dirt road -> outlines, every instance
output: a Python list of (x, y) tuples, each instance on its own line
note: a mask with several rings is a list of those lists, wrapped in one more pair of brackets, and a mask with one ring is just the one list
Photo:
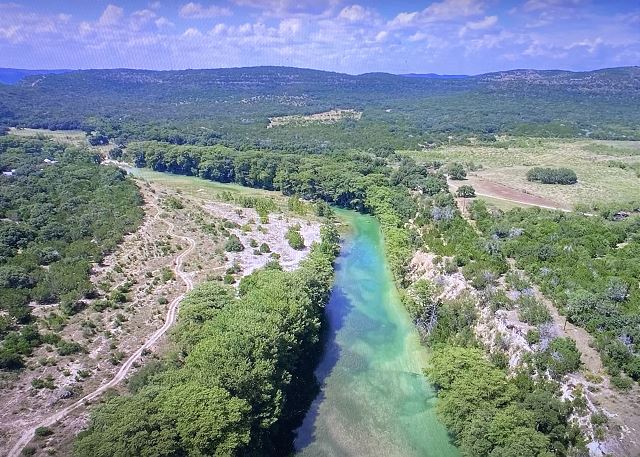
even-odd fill
[(169, 305), (163, 326), (154, 332), (144, 344), (127, 359), (113, 378), (92, 392), (84, 396), (65, 408), (49, 416), (22, 433), (19, 439), (10, 450), (7, 457), (19, 457), (24, 447), (34, 438), (36, 429), (40, 427), (48, 427), (60, 420), (76, 409), (83, 407), (109, 389), (117, 385), (126, 378), (134, 364), (140, 357), (145, 350), (153, 346), (167, 331), (176, 321), (179, 304), (188, 292), (193, 289), (193, 282), (187, 273), (182, 270), (184, 258), (195, 249), (196, 243), (192, 238), (174, 234), (174, 223), (160, 219), (161, 209), (155, 205), (157, 212), (154, 217), (169, 225), (168, 234), (186, 241), (190, 246), (177, 256), (174, 261), (173, 271), (185, 284), (186, 290), (171, 301)]
[(516, 189), (491, 181), (475, 176), (469, 175), (466, 180), (460, 181), (455, 181), (448, 178), (448, 184), (451, 191), (454, 192), (462, 185), (471, 185), (475, 190), (477, 196), (482, 196), (514, 203), (519, 205), (532, 206), (553, 210), (558, 210), (566, 212), (572, 212), (570, 208), (564, 207), (549, 199), (539, 196), (527, 193), (521, 190)]

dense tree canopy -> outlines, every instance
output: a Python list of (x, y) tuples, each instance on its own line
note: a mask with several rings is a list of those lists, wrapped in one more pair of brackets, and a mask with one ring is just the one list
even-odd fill
[(29, 354), (28, 347), (39, 344), (39, 338), (25, 336), (23, 328), (19, 337), (20, 326), (30, 320), (29, 302), (46, 303), (61, 302), (62, 309), (73, 313), (78, 307), (77, 302), (92, 293), (93, 288), (89, 278), (91, 264), (98, 261), (118, 243), (124, 234), (135, 229), (142, 219), (141, 200), (136, 187), (124, 172), (114, 167), (100, 166), (92, 153), (52, 142), (4, 137), (0, 139), (0, 171), (7, 172), (0, 176), (0, 308), (9, 314), (0, 318), (0, 335), (5, 341), (0, 347), (0, 368), (16, 367), (17, 354)]
[(313, 370), (319, 354), (320, 320), (333, 280), (333, 260), (338, 252), (338, 234), (332, 225), (322, 229), (322, 242), (315, 245), (299, 269), (289, 273), (273, 268), (260, 270), (242, 280), (237, 299), (232, 291), (214, 283), (203, 283), (188, 295), (182, 304), (173, 340), (178, 351), (179, 363), (165, 365), (165, 369), (145, 378), (145, 386), (137, 385), (135, 394), (111, 399), (95, 411), (89, 429), (81, 434), (75, 444), (75, 456), (186, 455), (283, 455), (290, 451), (292, 424), (298, 423), (314, 389)]

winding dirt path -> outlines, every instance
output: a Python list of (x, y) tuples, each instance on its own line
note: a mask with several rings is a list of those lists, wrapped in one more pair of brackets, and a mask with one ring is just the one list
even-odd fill
[(133, 365), (140, 357), (144, 351), (154, 345), (176, 321), (179, 304), (188, 292), (192, 290), (194, 286), (190, 277), (182, 269), (184, 258), (195, 250), (196, 244), (192, 238), (174, 234), (175, 225), (171, 222), (160, 218), (161, 211), (159, 207), (154, 204), (157, 214), (153, 217), (169, 225), (168, 234), (182, 239), (188, 242), (189, 247), (177, 256), (174, 261), (173, 272), (186, 284), (186, 290), (170, 302), (163, 326), (154, 332), (144, 344), (127, 359), (113, 378), (92, 392), (84, 396), (65, 408), (49, 416), (22, 433), (19, 439), (6, 456), (11, 457), (20, 457), (23, 448), (34, 438), (36, 428), (50, 426), (62, 419), (70, 413), (98, 397), (107, 390), (115, 386), (127, 377)]

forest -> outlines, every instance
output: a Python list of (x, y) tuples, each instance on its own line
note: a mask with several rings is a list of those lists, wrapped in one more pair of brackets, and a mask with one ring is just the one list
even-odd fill
[(181, 304), (177, 325), (172, 337), (172, 350), (168, 356), (141, 369), (129, 382), (130, 394), (112, 398), (95, 410), (88, 430), (81, 433), (75, 444), (74, 455), (106, 457), (137, 455), (172, 456), (183, 455), (282, 455), (292, 448), (292, 430), (300, 421), (317, 390), (313, 374), (321, 349), (321, 320), (333, 281), (333, 262), (339, 251), (339, 236), (335, 227), (329, 223), (322, 229), (322, 241), (314, 246), (308, 258), (293, 272), (282, 272), (277, 262), (242, 279), (238, 298), (232, 289), (214, 282), (201, 283)]
[[(313, 152), (318, 153), (355, 148), (363, 150), (417, 149), (421, 146), (455, 142), (468, 143), (468, 138), (493, 143), (497, 133), (544, 137), (584, 137), (611, 139), (639, 139), (639, 115), (635, 108), (640, 96), (637, 67), (616, 68), (583, 73), (532, 71), (501, 72), (456, 79), (413, 78), (381, 73), (353, 75), (283, 67), (255, 67), (251, 68), (157, 72), (140, 70), (90, 70), (51, 75), (36, 85), (31, 84), (37, 77), (26, 78), (16, 85), (0, 85), (0, 125), (56, 129), (80, 129), (109, 137), (118, 145), (137, 140), (156, 140), (175, 144), (222, 145), (241, 149), (248, 148)], [(285, 125), (268, 129), (269, 117), (319, 113), (332, 109), (352, 109), (362, 113), (360, 120), (344, 119), (333, 124)]]
[(135, 230), (142, 220), (141, 198), (136, 187), (123, 171), (113, 167), (100, 166), (97, 157), (89, 151), (46, 141), (21, 139), (8, 136), (0, 138), (0, 221), (0, 305), (3, 313), (0, 317), (0, 369), (21, 368), (23, 356), (29, 355), (32, 349), (45, 341), (60, 346), (63, 342), (53, 334), (41, 334), (31, 322), (30, 303), (43, 304), (59, 302), (63, 313), (74, 314), (83, 308), (83, 298), (92, 296), (94, 290), (89, 278), (91, 265), (115, 248), (123, 235)]

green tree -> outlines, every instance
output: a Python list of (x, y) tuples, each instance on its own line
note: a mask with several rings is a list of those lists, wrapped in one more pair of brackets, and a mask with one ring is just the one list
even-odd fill
[(459, 197), (468, 198), (472, 198), (476, 196), (475, 190), (472, 186), (468, 185), (463, 185), (458, 188), (456, 194)]
[(449, 164), (446, 169), (446, 172), (451, 180), (462, 180), (466, 178), (466, 172), (463, 165), (459, 163), (455, 162)]

